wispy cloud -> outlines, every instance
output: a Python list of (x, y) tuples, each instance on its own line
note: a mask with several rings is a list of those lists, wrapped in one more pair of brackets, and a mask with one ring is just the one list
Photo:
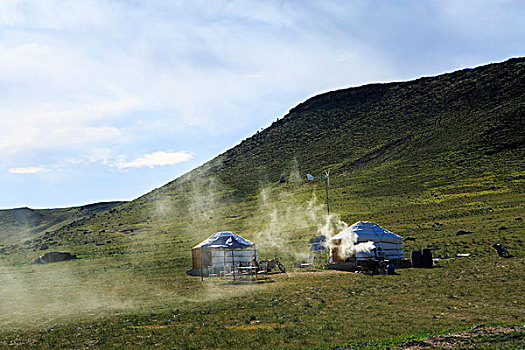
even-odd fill
[(156, 166), (173, 165), (179, 163), (188, 161), (192, 159), (193, 155), (190, 153), (182, 151), (183, 152), (169, 152), (159, 151), (155, 152), (141, 156), (130, 161), (126, 161), (124, 157), (121, 156), (117, 161), (110, 164), (119, 168), (119, 169), (130, 168), (135, 168), (148, 167), (152, 168)]
[(42, 167), (25, 167), (21, 168), (10, 168), (9, 171), (10, 173), (17, 174), (33, 174), (40, 173), (46, 171), (46, 168)]

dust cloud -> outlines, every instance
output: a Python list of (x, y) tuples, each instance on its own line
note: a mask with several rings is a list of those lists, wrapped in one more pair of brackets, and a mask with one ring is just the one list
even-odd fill
[[(228, 187), (210, 173), (210, 166), (204, 166), (185, 176), (180, 186), (174, 192), (157, 194), (146, 205), (153, 234), (166, 241), (153, 241), (138, 234), (127, 243), (128, 252), (124, 251), (117, 257), (105, 256), (49, 265), (8, 265), (8, 259), (0, 259), (0, 328), (9, 327), (50, 324), (59, 320), (100, 317), (125, 310), (133, 312), (149, 307), (158, 308), (163, 304), (176, 303), (185, 298), (192, 300), (188, 295), (180, 296), (181, 290), (190, 291), (194, 294), (193, 298), (200, 300), (227, 297), (241, 293), (237, 288), (219, 290), (188, 276), (174, 276), (173, 285), (149, 278), (147, 268), (136, 271), (135, 266), (141, 266), (143, 257), (150, 259), (149, 263), (154, 264), (168, 258), (166, 242), (173, 242), (173, 237), (198, 238), (217, 225), (216, 220), (224, 220), (226, 211), (236, 209), (235, 203), (228, 196)], [(317, 198), (315, 191), (310, 193), (300, 192), (300, 186), (303, 180), (296, 167), (292, 166), (292, 170), (286, 177), (287, 181), (285, 185), (263, 186), (253, 202), (242, 205), (255, 206), (255, 214), (247, 220), (235, 222), (245, 231), (239, 233), (254, 241), (262, 253), (282, 255), (289, 259), (306, 259), (309, 249), (308, 240), (317, 235), (325, 235), (328, 239), (348, 226), (337, 214), (327, 215), (324, 200)], [(176, 248), (185, 250), (190, 254), (188, 244)], [(354, 243), (354, 247), (348, 246), (348, 250), (362, 248)], [(166, 232), (164, 237), (153, 230)], [(174, 217), (180, 217), (182, 221), (178, 224)], [(185, 274), (178, 269), (174, 274)], [(171, 231), (174, 225), (179, 231)]]
[(107, 276), (90, 274), (89, 277), (83, 277), (78, 271), (74, 272), (64, 264), (58, 264), (13, 267), (9, 266), (0, 266), (0, 328), (5, 329), (24, 326), (44, 326), (74, 317), (75, 319), (97, 315), (103, 310), (112, 310), (129, 307), (131, 302), (119, 296), (110, 286), (116, 282), (110, 280)]

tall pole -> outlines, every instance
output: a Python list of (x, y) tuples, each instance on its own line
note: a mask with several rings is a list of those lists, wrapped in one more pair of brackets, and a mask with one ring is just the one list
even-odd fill
[[(325, 181), (326, 198), (327, 208), (327, 212), (329, 216), (329, 198), (328, 194), (329, 182), (329, 176), (330, 168), (326, 173), (324, 177)], [(314, 177), (314, 176), (310, 174), (306, 174), (308, 180), (314, 180), (320, 178), (322, 177)]]
[(201, 281), (203, 281), (203, 260), (202, 247), (200, 250), (201, 257), (200, 255), (201, 259)]
[(325, 180), (326, 196), (327, 207), (328, 217), (329, 215), (329, 205), (328, 188), (328, 178), (329, 177), (325, 176)]
[(234, 255), (234, 251), (233, 249), (231, 250), (232, 254), (232, 267), (233, 279), (235, 282), (235, 268)]

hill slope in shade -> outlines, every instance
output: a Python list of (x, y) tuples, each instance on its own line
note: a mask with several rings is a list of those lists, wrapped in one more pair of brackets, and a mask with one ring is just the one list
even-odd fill
[(99, 212), (112, 209), (126, 202), (105, 202), (103, 203), (97, 203), (78, 207), (58, 209), (42, 209), (20, 208), (4, 210), (0, 210), (0, 245), (19, 243), (32, 238), (46, 232), (54, 231), (60, 228), (85, 217), (93, 216)]

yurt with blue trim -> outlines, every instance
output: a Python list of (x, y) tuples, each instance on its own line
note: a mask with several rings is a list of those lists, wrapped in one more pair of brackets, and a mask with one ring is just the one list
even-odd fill
[(192, 248), (192, 270), (199, 271), (207, 270), (210, 266), (215, 270), (223, 270), (225, 266), (230, 266), (249, 265), (254, 259), (258, 261), (257, 245), (254, 243), (232, 232), (217, 232), (199, 244)]

